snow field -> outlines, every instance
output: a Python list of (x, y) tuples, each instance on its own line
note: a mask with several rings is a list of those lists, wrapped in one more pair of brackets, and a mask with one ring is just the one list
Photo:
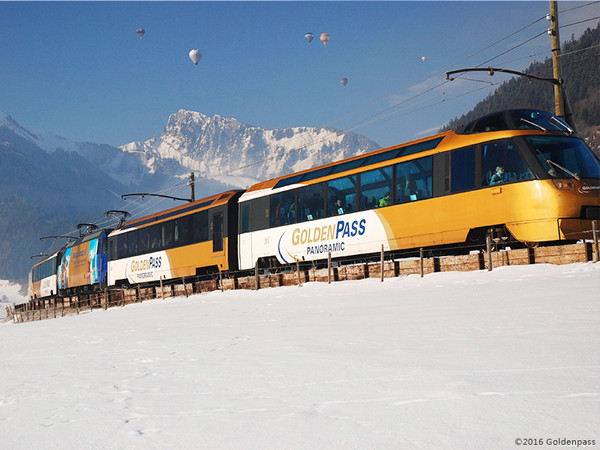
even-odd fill
[(248, 449), (515, 448), (516, 438), (543, 438), (600, 439), (600, 304), (600, 264), (585, 263), (560, 266), (545, 265), (502, 267), (489, 272), (448, 272), (380, 280), (372, 279), (245, 291), (210, 292), (189, 297), (153, 301), (57, 319), (0, 326), (1, 376), (3, 388), (0, 397), (0, 438), (3, 448), (195, 448)]

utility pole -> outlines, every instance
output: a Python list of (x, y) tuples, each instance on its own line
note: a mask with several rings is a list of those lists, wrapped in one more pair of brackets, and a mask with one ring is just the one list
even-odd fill
[(195, 201), (195, 179), (194, 172), (191, 172), (190, 175), (190, 181), (191, 197), (190, 197), (192, 202)]
[[(560, 44), (558, 18), (558, 6), (557, 1), (550, 1), (550, 26), (549, 33), (551, 37), (553, 70), (553, 77), (558, 80), (561, 80), (561, 74), (559, 58), (560, 56)], [(565, 117), (564, 106), (564, 102), (562, 92), (563, 87), (559, 85), (554, 85), (555, 103), (555, 114), (559, 117)]]

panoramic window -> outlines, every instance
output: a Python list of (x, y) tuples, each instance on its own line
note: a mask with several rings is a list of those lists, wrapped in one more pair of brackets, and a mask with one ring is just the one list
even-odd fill
[(240, 224), (240, 232), (243, 233), (250, 231), (250, 204), (251, 203), (247, 202), (241, 205)]
[(362, 173), (360, 176), (359, 199), (359, 204), (360, 210), (364, 210), (369, 209), (387, 206), (393, 204), (392, 195), (392, 167), (386, 167)]
[(506, 130), (508, 127), (504, 118), (504, 113), (500, 112), (483, 118), (478, 121), (471, 131), (471, 133), (489, 132), (494, 131), (502, 130)]
[(208, 237), (209, 233), (208, 226), (208, 212), (207, 210), (196, 213), (192, 216), (192, 241), (196, 243), (197, 242), (204, 242), (209, 240)]
[(189, 238), (190, 230), (190, 216), (187, 216), (174, 220), (174, 230), (175, 246), (181, 246), (186, 245), (190, 243), (190, 236)]
[(409, 202), (432, 197), (432, 156), (399, 164), (395, 166), (396, 174), (396, 182), (395, 203), (401, 203)]
[(534, 179), (533, 174), (524, 161), (511, 140), (507, 139), (482, 144), (481, 183), (482, 187), (523, 180)]
[(327, 215), (332, 216), (355, 212), (356, 210), (356, 195), (357, 189), (356, 176), (349, 176), (327, 182)]
[(269, 197), (261, 197), (251, 201), (251, 223), (253, 231), (261, 230), (269, 228), (270, 210), (269, 201)]
[(138, 233), (137, 231), (133, 231), (126, 234), (127, 238), (127, 255), (129, 256), (133, 256), (138, 254)]
[(149, 228), (149, 236), (150, 248), (149, 246), (150, 251), (159, 251), (162, 247), (162, 229), (161, 225), (155, 225)]
[(598, 160), (584, 143), (580, 139), (554, 136), (540, 136), (538, 137), (527, 137), (526, 140), (549, 175), (553, 177), (559, 177), (596, 178), (600, 178), (600, 168)]
[(470, 147), (457, 150), (451, 152), (451, 192), (454, 193), (469, 190), (475, 188), (475, 147)]
[(325, 203), (324, 194), (324, 183), (320, 183), (315, 185), (305, 187), (297, 190), (298, 200), (298, 205), (299, 221), (316, 220), (324, 217), (324, 207)]
[(291, 190), (277, 194), (275, 194), (270, 196), (270, 226), (273, 227), (297, 222), (296, 221), (295, 191)]
[(148, 228), (144, 228), (137, 231), (138, 237), (138, 250), (139, 254), (142, 254), (148, 252), (149, 248)]

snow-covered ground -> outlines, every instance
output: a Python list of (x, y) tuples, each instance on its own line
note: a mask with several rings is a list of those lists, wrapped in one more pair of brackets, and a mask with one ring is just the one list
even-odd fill
[(380, 280), (366, 280), (247, 291), (217, 292), (148, 302), (62, 318), (22, 324), (0, 325), (0, 445), (3, 449), (158, 448), (261, 449), (505, 449), (517, 448), (516, 439), (542, 439), (543, 447), (565, 448), (566, 439), (600, 443), (600, 264), (583, 263), (562, 266), (542, 265), (497, 268), (491, 272), (445, 273)]

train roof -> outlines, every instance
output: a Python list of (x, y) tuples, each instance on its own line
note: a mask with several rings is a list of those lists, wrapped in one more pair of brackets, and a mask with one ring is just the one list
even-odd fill
[(474, 145), (490, 139), (489, 134), (483, 136), (482, 133), (494, 133), (498, 134), (495, 138), (500, 138), (510, 130), (512, 137), (516, 134), (540, 134), (550, 132), (558, 132), (571, 134), (575, 132), (561, 119), (548, 112), (532, 109), (516, 109), (496, 112), (482, 117), (456, 129), (439, 133), (435, 135), (385, 148), (361, 155), (257, 183), (249, 188), (239, 201), (247, 200), (260, 196), (263, 191), (307, 184), (312, 180), (320, 179), (326, 177), (333, 177), (344, 172), (353, 173), (369, 166), (378, 167), (392, 160), (419, 153), (425, 155), (437, 153), (465, 146)]
[(105, 233), (110, 233), (113, 229), (104, 228), (98, 229), (90, 233), (80, 237), (69, 243), (67, 243), (63, 249), (71, 248), (82, 243), (87, 242), (102, 236)]
[(181, 205), (172, 208), (126, 222), (120, 227), (114, 230), (111, 235), (119, 234), (133, 228), (136, 228), (162, 222), (168, 219), (174, 218), (220, 205), (226, 204), (234, 197), (244, 192), (241, 190), (231, 190)]
[(52, 254), (43, 258), (34, 264), (33, 263), (32, 269), (54, 258), (58, 256), (59, 254), (65, 247), (64, 247)]
[(437, 135), (413, 141), (407, 143), (385, 148), (339, 161), (330, 163), (320, 166), (258, 183), (250, 187), (246, 192), (261, 191), (267, 189), (273, 189), (307, 182), (314, 179), (341, 173), (380, 163), (389, 160), (429, 150), (435, 149), (450, 132), (445, 132)]

